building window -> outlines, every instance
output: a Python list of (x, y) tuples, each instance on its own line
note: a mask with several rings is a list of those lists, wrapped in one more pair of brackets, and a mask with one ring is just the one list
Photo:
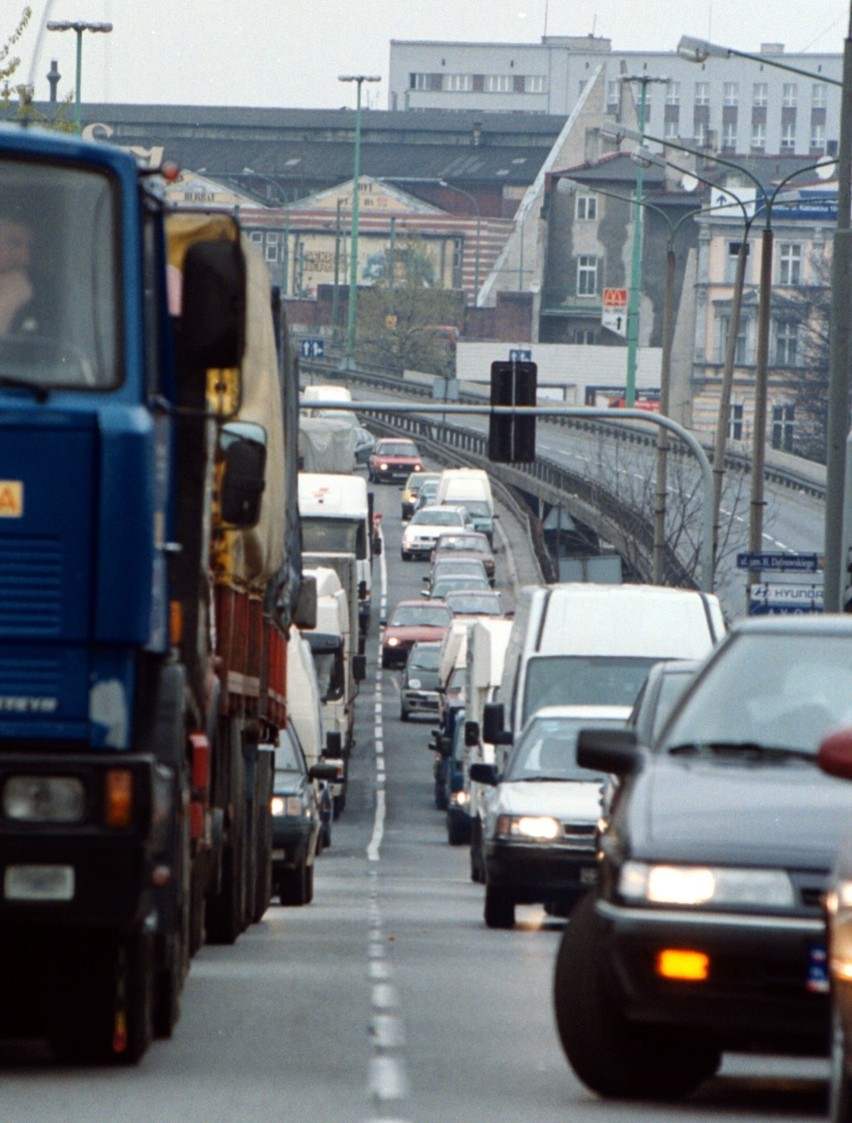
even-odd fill
[(513, 87), (513, 76), (505, 74), (484, 75), (484, 91), (490, 93), (496, 93), (511, 92)]
[(467, 92), (472, 90), (473, 86), (473, 76), (470, 74), (447, 74), (443, 76), (443, 90), (449, 92)]
[(695, 82), (695, 100), (694, 104), (697, 106), (706, 106), (710, 104), (709, 82), (705, 81)]
[(249, 235), (250, 242), (260, 245), (262, 245), (264, 240), (264, 236), (262, 231), (251, 231)]
[(597, 217), (597, 195), (578, 192), (576, 198), (575, 218), (579, 220), (595, 220)]
[(781, 320), (776, 323), (775, 340), (775, 366), (794, 367), (799, 366), (799, 326), (797, 321), (791, 320)]
[(529, 75), (524, 77), (524, 92), (529, 93), (542, 93), (546, 92), (546, 80), (544, 75)]
[(827, 107), (827, 83), (815, 83), (812, 87), (812, 108), (817, 109), (823, 109)]
[(425, 91), (430, 88), (429, 79), (429, 75), (425, 73), (412, 73), (410, 76), (410, 89)]
[(695, 141), (696, 147), (703, 148), (707, 147), (710, 133), (709, 127), (706, 122), (698, 122), (695, 127)]
[(764, 122), (754, 122), (752, 126), (751, 149), (757, 151), (761, 151), (765, 150), (766, 144), (766, 127)]
[(822, 124), (812, 124), (811, 129), (811, 139), (810, 146), (811, 150), (821, 154), (825, 149), (825, 126)]
[(739, 102), (739, 82), (725, 82), (723, 85), (723, 104), (726, 106), (737, 106)]
[(743, 407), (742, 403), (731, 403), (729, 409), (727, 432), (727, 440), (741, 440), (743, 437)]
[(587, 345), (594, 345), (597, 341), (597, 333), (595, 329), (587, 328), (578, 328), (572, 330), (572, 342), (576, 344)]
[[(742, 242), (731, 241), (728, 244), (725, 266), (725, 284), (734, 284), (736, 278), (736, 274), (741, 246)], [(750, 245), (746, 243), (745, 251), (746, 257), (744, 276), (744, 284), (750, 283)]]
[(621, 84), (620, 80), (616, 79), (607, 81), (607, 111), (612, 112), (617, 111), (620, 104), (620, 100)]
[(666, 97), (665, 101), (666, 105), (679, 106), (681, 94), (681, 83), (677, 81), (668, 81), (666, 89)]
[(772, 407), (772, 434), (771, 441), (773, 449), (792, 451), (794, 441), (795, 425), (795, 408), (793, 404), (783, 404)]
[(766, 107), (768, 102), (768, 83), (754, 83), (753, 88), (752, 106), (756, 107)]
[[(738, 329), (734, 361), (737, 366), (748, 365), (748, 321), (740, 316)], [(717, 320), (718, 328), (716, 361), (721, 364), (725, 362), (726, 352), (731, 319), (729, 314), (719, 315)]]
[(724, 122), (722, 136), (722, 148), (729, 151), (733, 151), (736, 149), (737, 131), (737, 127), (736, 122)]
[(781, 135), (780, 150), (783, 152), (791, 152), (795, 150), (795, 122), (783, 122), (781, 130)]
[(797, 106), (797, 83), (793, 82), (785, 82), (782, 86), (782, 107), (788, 108)]
[(679, 121), (676, 119), (670, 119), (665, 121), (664, 136), (667, 139), (676, 139), (679, 135)]
[(580, 255), (577, 261), (577, 285), (576, 290), (578, 296), (588, 296), (597, 294), (598, 257), (589, 255)]
[(778, 274), (778, 284), (786, 286), (798, 286), (801, 281), (801, 267), (802, 249), (801, 244), (781, 242), (778, 248), (779, 269)]

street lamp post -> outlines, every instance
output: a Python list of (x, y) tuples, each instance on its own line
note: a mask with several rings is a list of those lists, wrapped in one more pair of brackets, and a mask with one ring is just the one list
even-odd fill
[(112, 23), (102, 22), (66, 21), (48, 21), (46, 25), (47, 30), (61, 32), (71, 30), (76, 33), (75, 105), (74, 114), (75, 131), (78, 135), (82, 133), (81, 116), (81, 82), (82, 60), (82, 38), (84, 30), (94, 33), (110, 33), (113, 29)]
[(481, 236), (481, 210), (478, 202), (472, 194), (465, 190), (444, 180), (439, 180), (438, 184), (442, 187), (458, 192), (470, 200), (476, 211), (476, 232), (474, 274), (474, 306), (479, 308), (480, 286), (480, 258)]
[[(803, 173), (836, 164), (834, 159), (820, 161), (797, 169), (782, 179), (769, 195), (758, 178), (742, 165), (722, 158), (714, 154), (713, 161), (746, 176), (754, 184), (756, 192), (755, 209), (761, 208), (765, 217), (761, 246), (761, 260), (759, 285), (757, 350), (755, 368), (755, 394), (752, 442), (752, 466), (749, 535), (749, 551), (756, 553), (762, 549), (767, 401), (768, 355), (773, 248), (772, 208), (780, 192), (790, 180)], [(642, 144), (646, 139), (703, 159), (707, 154), (669, 139), (651, 136), (620, 125), (605, 124), (601, 130), (602, 134), (618, 139), (629, 139)], [(749, 570), (749, 584), (755, 583), (758, 574)]]
[(358, 267), (359, 201), (361, 121), (361, 89), (364, 82), (380, 82), (380, 76), (356, 75), (340, 75), (338, 80), (342, 82), (354, 82), (356, 86), (355, 130), (352, 215), (347, 333), (345, 364), (348, 369), (355, 367), (355, 334)]
[(747, 59), (758, 63), (762, 66), (767, 65), (832, 85), (841, 86), (841, 81), (787, 64), (779, 62), (767, 55), (758, 55), (688, 36), (682, 36), (678, 44), (677, 51), (679, 56), (692, 62), (701, 63), (712, 57), (725, 58), (737, 57)]

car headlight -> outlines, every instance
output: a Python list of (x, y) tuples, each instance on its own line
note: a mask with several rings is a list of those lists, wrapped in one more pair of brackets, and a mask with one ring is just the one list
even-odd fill
[(386, 645), (389, 647), (394, 647), (399, 646), (400, 640), (394, 636), (390, 636), (386, 641)]
[(520, 816), (500, 815), (497, 820), (497, 835), (505, 837), (525, 838), (540, 841), (552, 841), (561, 836), (561, 825), (555, 818), (543, 816)]
[(298, 796), (273, 796), (270, 802), (271, 813), (273, 817), (294, 816), (298, 817), (302, 816), (303, 812), (302, 802)]
[(628, 902), (683, 906), (713, 905), (733, 908), (757, 906), (775, 908), (790, 908), (796, 903), (792, 884), (786, 872), (777, 870), (654, 864), (631, 860), (624, 863), (619, 873), (618, 892)]
[(463, 790), (451, 792), (450, 799), (450, 804), (461, 807), (466, 806), (469, 802), (469, 794)]
[(834, 882), (826, 895), (825, 903), (830, 933), (830, 975), (848, 984), (852, 980), (852, 880), (843, 879)]
[(419, 689), (421, 686), (421, 680), (415, 678), (411, 678), (406, 684), (407, 688), (412, 689)]

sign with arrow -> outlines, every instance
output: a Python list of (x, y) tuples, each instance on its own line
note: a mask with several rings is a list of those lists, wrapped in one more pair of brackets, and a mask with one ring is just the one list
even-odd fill
[(603, 328), (625, 337), (627, 332), (627, 313), (628, 291), (624, 288), (604, 288), (602, 295), (601, 323)]

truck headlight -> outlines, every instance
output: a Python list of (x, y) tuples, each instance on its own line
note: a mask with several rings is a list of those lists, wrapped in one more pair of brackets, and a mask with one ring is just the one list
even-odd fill
[(711, 905), (735, 908), (755, 907), (790, 908), (796, 903), (793, 887), (786, 871), (777, 870), (654, 864), (631, 860), (624, 863), (618, 881), (618, 893), (628, 902), (683, 906)]
[(497, 820), (497, 835), (506, 837), (524, 838), (539, 841), (553, 841), (561, 836), (561, 825), (555, 818), (543, 816), (520, 816), (500, 815)]
[(24, 776), (10, 776), (3, 785), (2, 805), (5, 818), (19, 821), (42, 822), (78, 822), (83, 819), (85, 811), (85, 790), (81, 779), (68, 776)]

